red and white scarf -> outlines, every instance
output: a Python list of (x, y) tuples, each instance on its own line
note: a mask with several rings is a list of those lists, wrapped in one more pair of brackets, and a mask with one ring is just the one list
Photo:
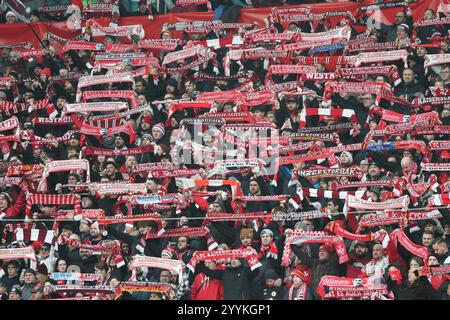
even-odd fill
[(346, 52), (351, 53), (355, 52), (370, 51), (382, 51), (384, 52), (388, 50), (398, 49), (399, 47), (399, 43), (397, 42), (379, 42), (367, 41), (369, 42), (365, 42), (353, 43), (349, 44), (346, 49)]
[(450, 171), (450, 163), (427, 163), (421, 162), (421, 165), (422, 171)]
[(22, 103), (8, 102), (5, 100), (0, 100), (0, 112), (8, 116), (13, 116), (18, 113), (26, 111), (30, 113), (34, 110), (38, 110), (45, 109), (48, 115), (52, 118), (56, 117), (58, 113), (57, 112), (53, 104), (49, 103), (49, 99), (43, 99), (41, 100), (35, 101), (31, 104), (27, 103)]
[(66, 117), (56, 118), (53, 119), (49, 118), (36, 117), (31, 120), (33, 122), (32, 123), (40, 125), (47, 125), (45, 126), (52, 125), (68, 125), (72, 124), (72, 121), (70, 117)]
[(89, 30), (93, 37), (109, 35), (120, 37), (126, 37), (131, 39), (132, 34), (133, 30), (139, 29), (143, 30), (143, 25), (131, 25), (115, 26), (105, 27), (100, 25), (96, 20), (91, 19), (86, 22), (86, 29)]
[(179, 280), (183, 279), (183, 270), (185, 266), (183, 262), (179, 260), (168, 259), (153, 257), (141, 256), (135, 255), (129, 267), (132, 271), (132, 275), (130, 281), (136, 279), (136, 269), (145, 267), (152, 268), (166, 269), (179, 275)]
[(407, 62), (407, 58), (409, 54), (407, 50), (402, 49), (402, 50), (387, 51), (371, 52), (363, 52), (358, 54), (356, 61), (355, 66), (358, 67), (362, 64), (369, 63), (381, 62), (390, 61), (403, 60), (405, 68), (408, 66)]
[(36, 258), (34, 250), (32, 246), (28, 246), (30, 247), (20, 248), (4, 249), (0, 249), (0, 260), (13, 260), (26, 259), (30, 259), (36, 262)]
[(291, 156), (293, 152), (298, 151), (302, 151), (310, 149), (315, 143), (316, 142), (310, 141), (310, 142), (294, 144), (286, 146), (277, 147), (272, 149), (269, 149), (268, 152), (271, 155), (276, 155), (289, 153)]
[(393, 186), (393, 181), (391, 180), (378, 180), (376, 181), (360, 181), (340, 182), (331, 184), (330, 189), (335, 190), (351, 188), (368, 187), (384, 186), (391, 187)]
[(267, 196), (245, 196), (237, 197), (236, 200), (239, 200), (247, 202), (278, 202), (283, 201), (289, 198), (291, 196), (289, 195), (269, 195)]
[(238, 213), (234, 214), (226, 213), (217, 213), (207, 212), (207, 213), (203, 221), (203, 225), (206, 226), (211, 222), (224, 221), (248, 221), (260, 219), (267, 225), (271, 222), (272, 215), (265, 212)]
[(162, 61), (162, 66), (164, 66), (171, 63), (184, 60), (195, 56), (204, 56), (209, 52), (207, 48), (203, 46), (199, 45), (183, 50), (169, 53), (165, 56), (163, 62)]
[[(290, 287), (288, 293), (288, 300), (306, 300), (307, 296), (307, 287), (306, 283), (302, 282), (298, 287), (294, 286)], [(294, 297), (294, 294), (294, 290), (296, 290), (296, 293)]]
[(173, 101), (170, 107), (170, 111), (166, 122), (166, 126), (169, 126), (171, 117), (176, 111), (182, 111), (186, 109), (194, 109), (198, 108), (207, 109), (211, 109), (214, 107), (212, 103), (202, 102), (182, 101)]
[[(102, 53), (99, 53), (95, 54), (95, 60), (98, 61), (113, 61), (117, 60), (120, 61), (127, 60), (127, 61), (131, 60), (146, 58), (146, 54), (142, 52), (137, 52), (115, 53), (106, 52)], [(153, 62), (156, 58), (152, 57), (150, 57)]]
[(323, 232), (315, 232), (317, 231), (309, 232), (299, 231), (295, 231), (287, 236), (285, 241), (285, 245), (282, 260), (282, 266), (289, 266), (291, 261), (292, 251), (291, 245), (296, 245), (306, 243), (326, 243), (332, 245), (335, 249), (339, 257), (339, 263), (341, 264), (347, 262), (349, 258), (348, 257), (346, 249), (344, 242), (339, 236), (329, 235)]
[(89, 100), (87, 99), (109, 98), (122, 98), (127, 99), (130, 101), (130, 105), (131, 109), (135, 109), (135, 108), (139, 107), (140, 104), (135, 92), (136, 91), (130, 90), (102, 90), (100, 91), (84, 91), (82, 97), (82, 101)]
[(330, 116), (336, 119), (343, 118), (347, 118), (353, 123), (357, 123), (356, 115), (354, 110), (350, 109), (339, 109), (319, 108), (303, 108), (300, 114), (300, 118), (299, 127), (306, 127), (306, 122), (307, 124), (306, 117), (309, 116), (321, 116), (322, 119), (325, 116)]
[(272, 80), (271, 79), (272, 75), (286, 75), (293, 74), (302, 75), (306, 73), (313, 73), (317, 72), (317, 68), (315, 66), (299, 65), (271, 65), (269, 68), (265, 78), (265, 84), (269, 84)]
[(115, 157), (116, 156), (124, 156), (140, 154), (145, 153), (153, 153), (154, 151), (154, 147), (153, 145), (150, 145), (146, 146), (126, 149), (116, 150), (101, 148), (90, 146), (83, 147), (81, 151), (83, 157), (91, 155), (95, 155), (97, 156), (99, 155)]
[(231, 250), (223, 250), (201, 251), (196, 251), (191, 259), (187, 265), (187, 266), (194, 274), (196, 266), (198, 262), (210, 260), (232, 259), (243, 258), (247, 261), (252, 271), (261, 266), (254, 249), (235, 249)]
[(25, 139), (30, 141), (30, 144), (42, 144), (58, 142), (65, 142), (69, 141), (71, 136), (75, 131), (71, 130), (68, 130), (64, 135), (60, 137), (48, 138), (44, 138), (34, 135), (30, 137), (26, 138), (28, 137), (21, 136), (22, 139)]
[(336, 72), (339, 77), (348, 80), (365, 80), (368, 75), (383, 75), (389, 77), (394, 84), (396, 86), (401, 83), (401, 78), (399, 74), (398, 70), (396, 66), (375, 66), (371, 67), (347, 68), (339, 69)]
[(379, 82), (368, 83), (366, 82), (362, 83), (354, 82), (341, 82), (331, 81), (326, 83), (323, 98), (323, 103), (326, 103), (331, 100), (332, 95), (335, 93), (365, 94), (369, 93), (377, 96), (376, 102), (379, 103), (381, 99), (387, 96), (386, 92), (392, 91), (388, 84)]
[(227, 185), (231, 186), (232, 194), (232, 199), (234, 200), (239, 197), (244, 195), (243, 194), (239, 180), (220, 180), (198, 179), (192, 179), (176, 178), (177, 185), (181, 186), (183, 189), (187, 189), (199, 187), (219, 187)]
[[(78, 215), (75, 211), (76, 210), (58, 210), (56, 213), (56, 218), (55, 216), (56, 221), (60, 220), (69, 219), (69, 220), (73, 218), (76, 221), (82, 220), (83, 218), (87, 218), (92, 220), (96, 220), (101, 219), (105, 217), (105, 211), (102, 209), (82, 209)], [(44, 215), (39, 215), (42, 216), (46, 216)]]
[(446, 193), (448, 194), (434, 194), (430, 197), (428, 201), (428, 205), (432, 207), (446, 206), (450, 205), (450, 193)]
[(360, 179), (365, 175), (365, 170), (363, 170), (359, 167), (353, 166), (352, 167), (336, 168), (329, 168), (319, 167), (307, 169), (293, 170), (293, 175), (297, 176), (301, 176), (306, 178), (317, 177), (340, 177), (344, 176), (348, 177), (352, 177)]
[(442, 214), (437, 210), (428, 210), (426, 211), (410, 211), (406, 212), (402, 211), (391, 211), (379, 212), (375, 214), (367, 214), (362, 216), (359, 222), (358, 228), (355, 233), (359, 233), (362, 228), (368, 228), (385, 225), (398, 224), (402, 227), (402, 226), (406, 226), (408, 221), (423, 220), (434, 219), (438, 219), (442, 217)]
[(131, 174), (143, 173), (146, 174), (150, 171), (155, 170), (176, 170), (177, 168), (174, 164), (170, 163), (169, 163), (155, 162), (157, 163), (152, 163), (136, 164), (133, 166)]
[(52, 161), (46, 164), (44, 168), (41, 181), (39, 182), (38, 191), (43, 192), (47, 192), (47, 178), (50, 173), (58, 172), (71, 171), (75, 171), (86, 170), (86, 180), (89, 184), (90, 180), (90, 172), (89, 161), (85, 159), (79, 159), (77, 160), (58, 160)]
[(26, 196), (27, 201), (26, 206), (26, 216), (30, 217), (31, 210), (32, 204), (40, 204), (61, 205), (74, 205), (74, 210), (75, 214), (81, 214), (81, 204), (79, 195), (55, 194), (36, 194), (28, 193)]
[(268, 83), (264, 85), (261, 89), (261, 90), (265, 90), (275, 92), (273, 93), (288, 92), (296, 91), (303, 86), (302, 85), (302, 84), (296, 81), (288, 81), (290, 82), (278, 83), (276, 84), (272, 83)]
[(450, 63), (450, 54), (446, 53), (441, 53), (443, 54), (426, 54), (425, 56), (424, 67), (425, 67), (427, 71), (428, 66), (429, 67), (442, 64), (446, 64)]
[(242, 122), (255, 123), (255, 118), (253, 114), (249, 112), (222, 112), (220, 113), (207, 113), (203, 115), (206, 119), (222, 119), (227, 122)]
[(84, 114), (94, 112), (111, 112), (128, 109), (128, 106), (126, 102), (93, 102), (89, 103), (67, 104), (63, 111), (61, 117), (64, 117), (69, 114), (76, 113), (82, 113)]
[(48, 53), (43, 49), (34, 49), (32, 50), (18, 50), (19, 54), (19, 55), (22, 59), (27, 60), (30, 58), (35, 57), (41, 57)]
[(7, 177), (16, 176), (24, 177), (28, 179), (34, 180), (41, 177), (43, 172), (44, 168), (42, 164), (25, 164), (23, 165), (14, 165), (9, 167), (6, 175)]
[(39, 229), (31, 229), (17, 228), (12, 238), (12, 241), (38, 241), (47, 243), (52, 245), (56, 242), (56, 238), (55, 234), (53, 230)]
[(377, 234), (354, 234), (341, 227), (336, 221), (330, 221), (323, 230), (333, 234), (352, 240), (359, 241), (368, 242), (376, 240), (380, 236)]
[(18, 127), (19, 121), (15, 116), (11, 118), (3, 121), (0, 124), (0, 132), (11, 130), (12, 130)]
[(130, 194), (147, 194), (147, 187), (145, 183), (97, 183), (92, 185), (93, 186), (97, 194), (101, 196), (111, 195)]
[(202, 176), (202, 170), (200, 169), (175, 169), (173, 170), (153, 170), (149, 171), (149, 176), (153, 177), (157, 179), (172, 178), (186, 177), (190, 177), (198, 175)]
[(323, 211), (319, 210), (313, 210), (315, 211), (297, 212), (288, 212), (286, 213), (282, 212), (278, 212), (272, 213), (271, 218), (272, 221), (286, 221), (299, 220), (312, 219), (316, 219), (328, 217), (329, 214)]
[(368, 199), (368, 195), (367, 191), (353, 191), (355, 192), (347, 191), (336, 191), (324, 190), (312, 188), (302, 187), (300, 191), (296, 193), (290, 201), (289, 201), (293, 206), (296, 210), (300, 207), (299, 204), (305, 197), (321, 198), (330, 199), (346, 199), (351, 196), (359, 199), (363, 198), (364, 199)]
[(425, 262), (430, 254), (428, 250), (425, 246), (421, 246), (414, 243), (407, 237), (403, 230), (404, 229), (396, 229), (389, 234), (390, 240), (393, 241), (394, 246), (397, 247), (398, 242), (399, 243), (406, 249), (414, 255), (419, 257), (423, 259)]
[(381, 210), (398, 209), (402, 209), (406, 210), (410, 202), (410, 198), (406, 195), (395, 199), (391, 199), (385, 202), (372, 202), (367, 200), (363, 200), (349, 194), (346, 200), (346, 207), (351, 208), (366, 210)]
[(53, 288), (54, 292), (80, 292), (84, 294), (97, 293), (110, 294), (114, 294), (115, 290), (110, 286), (96, 285), (96, 286), (74, 285), (54, 285)]
[(307, 42), (328, 41), (337, 42), (340, 40), (344, 40), (348, 41), (350, 39), (351, 33), (351, 29), (348, 25), (344, 27), (330, 30), (322, 32), (316, 33), (304, 33), (302, 32), (298, 34), (300, 34), (300, 38), (302, 42)]
[(298, 155), (279, 157), (275, 160), (275, 168), (274, 181), (277, 181), (279, 167), (284, 165), (301, 162), (305, 162), (322, 159), (326, 159), (333, 155), (334, 154), (328, 151), (321, 151), (319, 152), (314, 152)]
[(103, 128), (90, 125), (86, 124), (82, 122), (74, 115), (72, 115), (71, 118), (73, 122), (81, 134), (88, 135), (100, 136), (105, 135), (112, 135), (119, 134), (123, 132), (129, 135), (129, 139), (131, 144), (136, 140), (136, 135), (130, 123), (125, 123), (119, 126), (110, 128)]
[(196, 227), (186, 228), (182, 227), (180, 228), (168, 229), (166, 230), (164, 229), (158, 232), (150, 231), (146, 234), (146, 239), (168, 238), (189, 237), (187, 238), (202, 237), (207, 236), (209, 232), (207, 230), (205, 227)]
[(117, 240), (107, 242), (103, 241), (97, 245), (83, 244), (75, 240), (69, 240), (68, 243), (71, 247), (84, 249), (104, 254), (105, 252), (112, 251), (112, 256), (118, 268), (125, 266), (125, 262), (122, 255), (120, 246), (120, 242)]
[(138, 48), (164, 50), (173, 51), (179, 45), (181, 45), (181, 40), (179, 39), (171, 39), (167, 40), (161, 39), (143, 39), (138, 42)]
[(63, 47), (62, 51), (66, 52), (70, 50), (83, 50), (96, 51), (100, 51), (104, 49), (104, 44), (84, 41), (67, 41)]
[(428, 97), (414, 98), (412, 105), (415, 107), (421, 107), (425, 105), (438, 106), (445, 104), (450, 103), (450, 95), (446, 95), (448, 96), (440, 96)]
[(134, 88), (134, 80), (133, 76), (129, 73), (118, 73), (120, 74), (108, 75), (100, 75), (88, 76), (80, 77), (77, 88), (78, 92), (81, 92), (81, 89), (85, 88), (85, 87), (103, 84), (115, 83), (124, 82), (128, 82), (132, 83)]
[(119, 202), (121, 201), (128, 202), (132, 205), (143, 205), (166, 204), (170, 204), (174, 203), (178, 204), (182, 204), (186, 201), (184, 197), (178, 194), (165, 194), (161, 195), (139, 195), (125, 196), (121, 196), (118, 201)]
[(166, 73), (170, 73), (171, 74), (175, 73), (180, 72), (184, 74), (192, 70), (198, 71), (200, 66), (203, 65), (202, 69), (206, 68), (207, 64), (211, 59), (212, 61), (214, 66), (217, 67), (218, 63), (216, 58), (216, 54), (213, 52), (207, 52), (206, 54), (201, 56), (197, 59), (189, 64), (178, 67), (168, 68), (166, 69)]
[[(331, 276), (326, 275), (321, 278), (317, 288), (317, 293), (324, 299), (348, 298), (369, 297), (374, 294), (385, 295), (390, 294), (386, 284), (377, 284), (376, 279), (372, 277), (366, 278), (350, 278)], [(324, 290), (326, 286), (328, 290)]]
[(250, 35), (249, 39), (251, 44), (261, 42), (272, 42), (270, 43), (279, 42), (287, 42), (294, 41), (296, 42), (300, 40), (300, 34), (296, 33), (255, 33)]

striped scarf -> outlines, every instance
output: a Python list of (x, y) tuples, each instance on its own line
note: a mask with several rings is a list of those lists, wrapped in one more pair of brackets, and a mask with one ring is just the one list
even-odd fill
[(74, 205), (74, 209), (76, 214), (81, 214), (81, 208), (80, 197), (77, 195), (55, 194), (36, 194), (28, 193), (26, 196), (27, 201), (26, 206), (26, 216), (30, 218), (31, 209), (32, 205), (37, 204), (63, 205)]
[(325, 243), (334, 246), (335, 249), (339, 257), (339, 263), (341, 264), (347, 262), (349, 258), (348, 257), (346, 248), (344, 242), (340, 237), (333, 235), (329, 235), (323, 232), (313, 231), (314, 232), (295, 231), (287, 236), (285, 242), (284, 250), (282, 258), (282, 266), (288, 266), (291, 264), (292, 250), (291, 245), (297, 245), (307, 243)]
[(46, 164), (43, 171), (42, 178), (39, 183), (38, 190), (40, 192), (44, 192), (48, 191), (47, 182), (47, 178), (51, 173), (69, 171), (73, 171), (86, 170), (86, 180), (89, 184), (90, 180), (90, 172), (89, 161), (85, 159), (79, 159), (77, 160), (58, 160), (52, 161)]
[(433, 207), (440, 206), (446, 206), (450, 205), (450, 193), (446, 193), (448, 194), (433, 194), (428, 201), (429, 206)]
[(179, 281), (183, 280), (183, 271), (185, 267), (184, 263), (182, 261), (178, 260), (160, 258), (135, 255), (129, 267), (132, 271), (132, 275), (130, 280), (134, 280), (137, 276), (136, 269), (145, 267), (152, 268), (156, 268), (168, 270), (175, 273), (179, 275)]
[(39, 229), (17, 228), (11, 232), (14, 232), (12, 239), (12, 242), (27, 241), (35, 241), (44, 242), (49, 244), (54, 245), (56, 241), (56, 236), (53, 230)]

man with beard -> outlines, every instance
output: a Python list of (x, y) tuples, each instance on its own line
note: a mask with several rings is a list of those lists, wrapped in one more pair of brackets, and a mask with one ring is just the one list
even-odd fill
[(320, 297), (317, 292), (317, 287), (322, 277), (328, 275), (337, 276), (341, 276), (337, 254), (333, 250), (331, 246), (327, 244), (320, 245), (318, 259), (313, 259), (312, 268), (313, 271), (312, 276), (312, 281), (311, 283), (315, 300), (316, 299), (320, 301)]
[(376, 275), (382, 275), (384, 271), (389, 264), (389, 259), (385, 255), (385, 251), (381, 243), (375, 243), (372, 248), (372, 258), (362, 269), (362, 274), (368, 277)]
[(444, 264), (450, 264), (450, 254), (448, 248), (448, 246), (445, 240), (441, 238), (437, 238), (432, 246), (435, 253), (439, 260), (439, 263)]
[(193, 254), (193, 252), (189, 249), (191, 240), (190, 238), (183, 236), (182, 236), (177, 239), (176, 251), (177, 259), (182, 261), (186, 263), (189, 262)]
[(368, 253), (368, 246), (366, 242), (359, 241), (354, 244), (354, 251), (349, 253), (349, 260), (346, 264), (346, 277), (351, 278), (356, 278), (361, 274), (363, 266), (370, 262), (370, 257)]

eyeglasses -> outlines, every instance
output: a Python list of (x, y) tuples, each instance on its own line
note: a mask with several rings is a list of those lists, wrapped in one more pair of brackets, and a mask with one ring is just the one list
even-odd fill
[(46, 247), (42, 247), (38, 250), (43, 251), (47, 251), (50, 250)]

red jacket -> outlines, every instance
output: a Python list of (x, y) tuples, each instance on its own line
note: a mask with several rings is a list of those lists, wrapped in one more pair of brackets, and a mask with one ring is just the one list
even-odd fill
[(25, 195), (23, 190), (21, 190), (16, 200), (14, 205), (12, 205), (5, 210), (5, 214), (6, 214), (5, 218), (15, 218), (17, 217), (24, 211), (26, 202), (25, 199)]
[(192, 286), (191, 293), (191, 300), (223, 300), (223, 284), (221, 280), (216, 279), (208, 277), (203, 273), (199, 273), (195, 278)]

